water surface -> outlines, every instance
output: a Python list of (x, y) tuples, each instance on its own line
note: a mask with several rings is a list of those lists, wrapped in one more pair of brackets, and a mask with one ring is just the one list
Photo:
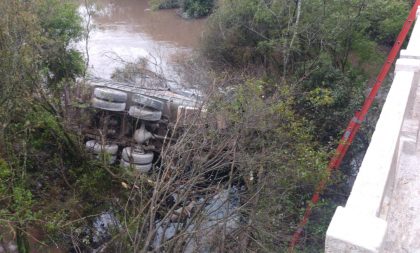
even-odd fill
[[(93, 28), (89, 35), (89, 65), (91, 73), (99, 77), (109, 78), (115, 68), (122, 66), (125, 61), (131, 62), (140, 57), (147, 57), (153, 62), (155, 62), (165, 70), (169, 69), (168, 62), (172, 55), (178, 52), (188, 52), (195, 48), (198, 44), (206, 21), (205, 19), (195, 20), (185, 20), (178, 15), (175, 10), (169, 10), (151, 11), (147, 0), (95, 0), (95, 7), (96, 11), (92, 18)], [(85, 42), (82, 41), (77, 44), (78, 49), (85, 51)], [(80, 13), (86, 16), (86, 8), (82, 5), (79, 9)]]

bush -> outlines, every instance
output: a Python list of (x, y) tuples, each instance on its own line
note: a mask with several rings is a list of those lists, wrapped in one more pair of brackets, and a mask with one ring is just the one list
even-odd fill
[(221, 2), (217, 11), (210, 18), (203, 42), (203, 54), (219, 66), (221, 62), (236, 66), (263, 65), (270, 71), (284, 74), (293, 74), (297, 68), (310, 62), (322, 53), (328, 54), (333, 58), (332, 65), (344, 72), (348, 66), (351, 53), (359, 54), (358, 50), (362, 49), (361, 55), (365, 58), (372, 52), (377, 42), (384, 45), (392, 44), (408, 13), (407, 3), (395, 0), (379, 1), (342, 1), (327, 3), (317, 0), (302, 3), (301, 8), (293, 1), (230, 0)]
[(83, 33), (83, 28), (81, 24), (81, 18), (77, 12), (77, 7), (74, 3), (58, 0), (42, 0), (37, 8), (37, 14), (40, 18), (39, 22), (43, 32), (42, 34), (45, 40), (44, 47), (48, 49), (43, 51), (44, 64), (48, 68), (49, 72), (48, 76), (50, 87), (56, 88), (62, 79), (71, 79), (75, 80), (76, 76), (81, 76), (84, 70), (84, 62), (82, 54), (76, 50), (70, 49), (69, 45), (72, 41), (76, 41), (80, 39)]
[(387, 0), (379, 3), (373, 6), (370, 11), (370, 15), (368, 17), (370, 24), (366, 31), (370, 38), (383, 45), (388, 46), (392, 46), (407, 16), (409, 8), (409, 4), (405, 1), (399, 1)]
[[(251, 175), (257, 178), (255, 184), (250, 183), (248, 191), (250, 204), (243, 210), (252, 222), (253, 231), (250, 236), (268, 252), (284, 252), (287, 247), (288, 241), (284, 239), (299, 216), (302, 205), (308, 197), (305, 193), (310, 193), (316, 183), (323, 177), (327, 159), (327, 155), (313, 138), (315, 127), (308, 121), (294, 112), (295, 101), (292, 90), (285, 88), (272, 89), (275, 84), (261, 80), (250, 79), (237, 86), (231, 98), (217, 103), (216, 107), (223, 111), (231, 123), (230, 127), (233, 134), (239, 134), (237, 157), (241, 175), (246, 179)], [(254, 194), (258, 196), (256, 202), (253, 201)], [(260, 246), (251, 244), (251, 248)]]
[(200, 17), (207, 16), (211, 11), (214, 5), (214, 1), (212, 0), (183, 0), (182, 3), (182, 10), (190, 17), (198, 18)]
[(149, 4), (151, 5), (152, 9), (156, 10), (157, 9), (162, 9), (181, 8), (184, 13), (189, 17), (194, 18), (198, 18), (206, 16), (210, 14), (214, 6), (214, 0), (150, 0)]
[(152, 8), (153, 9), (155, 10), (160, 9), (164, 9), (179, 8), (180, 6), (179, 0), (150, 0), (149, 3)]
[(341, 129), (345, 128), (348, 121), (352, 116), (357, 107), (362, 102), (364, 87), (366, 82), (361, 72), (351, 68), (347, 71), (343, 73), (340, 69), (334, 68), (329, 61), (325, 59), (319, 63), (319, 68), (310, 75), (298, 88), (297, 93), (301, 95), (297, 98), (298, 103), (296, 109), (303, 116), (314, 124), (317, 130), (316, 138), (320, 141), (327, 145), (332, 140), (339, 137)]
[[(258, 64), (262, 63), (269, 57), (273, 57), (275, 52), (281, 45), (275, 42), (275, 39), (270, 34), (274, 35), (279, 24), (270, 12), (271, 10), (257, 0), (234, 0), (232, 1), (224, 1), (215, 13), (210, 17), (202, 46), (202, 51), (206, 57), (217, 63), (229, 63), (237, 67), (249, 64)], [(279, 16), (279, 19), (283, 20), (285, 16)]]

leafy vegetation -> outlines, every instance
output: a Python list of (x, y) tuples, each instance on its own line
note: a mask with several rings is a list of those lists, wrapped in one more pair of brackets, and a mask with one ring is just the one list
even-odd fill
[(153, 9), (165, 9), (178, 8), (180, 7), (180, 3), (179, 0), (150, 0), (150, 2), (149, 2)]
[(213, 0), (184, 0), (181, 5), (184, 12), (186, 12), (189, 17), (199, 18), (200, 17), (207, 16), (211, 11), (214, 5)]
[(194, 18), (198, 18), (206, 16), (210, 14), (214, 6), (214, 0), (150, 0), (150, 5), (155, 9), (164, 9), (177, 8), (181, 8), (182, 12), (186, 14), (187, 17)]
[[(201, 48), (201, 54), (208, 59), (217, 73), (242, 73), (244, 81), (257, 79), (266, 84), (264, 90), (265, 101), (289, 101), (287, 110), (275, 111), (280, 119), (291, 119), (282, 124), (300, 126), (306, 130), (305, 134), (287, 129), (280, 130), (300, 139), (292, 142), (294, 146), (281, 146), (287, 155), (278, 160), (286, 163), (288, 157), (299, 163), (290, 166), (311, 178), (320, 178), (321, 174), (306, 167), (302, 171), (298, 170), (300, 161), (314, 166), (324, 164), (328, 157), (327, 153), (334, 148), (348, 120), (360, 105), (369, 80), (376, 74), (376, 70), (384, 58), (380, 48), (387, 47), (392, 44), (404, 21), (409, 8), (409, 1), (290, 1), (228, 0), (219, 2), (218, 10), (209, 18), (207, 30)], [(300, 213), (299, 204), (311, 190), (310, 184), (305, 187), (301, 178), (293, 184), (280, 172), (288, 170), (277, 163), (277, 171), (259, 182), (267, 184), (267, 194), (262, 190), (258, 206), (260, 220), (254, 225), (258, 227), (251, 235), (265, 251), (274, 251), (286, 241), (297, 220), (289, 220), (283, 224), (281, 217)], [(324, 234), (331, 212), (335, 205), (340, 203), (334, 195), (328, 195), (325, 204), (318, 207), (313, 221), (307, 229), (306, 240), (300, 244), (302, 252), (322, 252)], [(330, 185), (336, 191), (347, 194), (342, 184), (335, 185), (333, 181)], [(273, 205), (273, 196), (283, 196), (289, 194), (285, 199), (275, 199), (280, 206)], [(261, 94), (254, 91), (250, 100), (258, 100)], [(363, 150), (363, 144), (357, 140), (355, 150)], [(364, 131), (360, 135), (360, 139), (368, 139), (369, 133)], [(298, 143), (305, 143), (303, 147), (312, 147), (312, 149), (300, 148)], [(249, 157), (257, 156), (263, 152), (259, 150)], [(344, 176), (337, 173), (332, 176), (337, 179)], [(258, 140), (272, 139), (259, 136)], [(279, 214), (273, 224), (271, 219)], [(273, 139), (282, 139), (277, 136), (271, 135)], [(288, 188), (297, 187), (293, 190), (284, 190)], [(274, 153), (268, 157), (277, 157)], [(306, 136), (306, 141), (299, 138)], [(270, 232), (265, 229), (274, 228)], [(323, 215), (319, 210), (325, 210)], [(283, 150), (277, 146), (276, 150)], [(275, 117), (266, 115), (271, 119)]]
[[(241, 133), (238, 158), (240, 166), (240, 173), (246, 178), (253, 174), (258, 179), (256, 184), (250, 184), (247, 197), (251, 199), (254, 192), (259, 192), (257, 201), (252, 201), (245, 209), (254, 228), (247, 236), (260, 243), (268, 252), (285, 251), (288, 245), (289, 240), (279, 240), (279, 238), (287, 238), (291, 228), (290, 224), (300, 217), (302, 205), (306, 200), (317, 182), (323, 177), (328, 155), (313, 138), (315, 130), (307, 120), (299, 116), (294, 110), (296, 101), (289, 88), (273, 89), (272, 84), (263, 81), (250, 79), (237, 86), (234, 99), (227, 104), (223, 103), (217, 105), (229, 112), (228, 117), (232, 121), (234, 132)], [(261, 250), (260, 246), (250, 243), (249, 247)]]
[[(300, 1), (293, 2), (287, 1), (230, 0), (222, 2), (217, 12), (210, 17), (208, 30), (205, 36), (202, 53), (218, 66), (231, 66), (243, 68), (252, 66), (265, 72), (268, 77), (280, 81), (279, 86), (289, 86), (298, 95), (297, 112), (314, 123), (318, 130), (318, 136), (321, 140), (328, 141), (326, 136), (335, 136), (360, 102), (367, 79), (366, 65), (379, 65), (384, 56), (377, 50), (380, 45), (386, 46), (390, 43), (376, 35), (380, 33), (394, 38), (404, 19), (401, 13), (407, 13), (408, 4), (400, 1), (387, 1), (386, 8), (378, 8), (378, 5), (384, 5), (383, 1), (335, 1), (331, 2), (319, 1), (304, 2)], [(394, 25), (394, 29), (384, 24), (388, 22)], [(377, 16), (382, 17), (379, 25)], [(387, 14), (390, 18), (382, 18)]]
[(57, 169), (58, 161), (68, 161), (73, 159), (79, 152), (76, 147), (73, 137), (63, 126), (61, 119), (62, 114), (59, 95), (63, 92), (63, 85), (69, 85), (74, 78), (80, 73), (80, 65), (83, 61), (80, 53), (68, 48), (70, 41), (79, 37), (83, 30), (74, 4), (57, 0), (33, 1), (21, 1), (7, 0), (0, 3), (0, 56), (0, 71), (2, 78), (0, 85), (0, 115), (1, 119), (0, 134), (0, 169), (1, 173), (0, 186), (0, 207), (1, 227), (6, 229), (0, 233), (7, 235), (7, 229), (16, 236), (19, 252), (29, 252), (27, 230), (29, 226), (42, 221), (42, 214), (46, 211), (39, 207), (40, 201), (40, 192), (34, 190), (34, 178), (45, 176), (44, 172), (51, 173)]

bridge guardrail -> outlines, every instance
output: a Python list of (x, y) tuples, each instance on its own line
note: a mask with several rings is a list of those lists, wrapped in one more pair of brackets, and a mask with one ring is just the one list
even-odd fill
[[(416, 23), (407, 50), (402, 51), (396, 65), (394, 80), (379, 119), (369, 147), (367, 151), (350, 195), (345, 207), (338, 207), (331, 222), (327, 232), (325, 248), (327, 252), (354, 252), (381, 252), (387, 230), (387, 223), (386, 219), (388, 202), (392, 193), (399, 156), (401, 154), (404, 140), (401, 136), (403, 123), (413, 102), (413, 98), (420, 81), (420, 22)], [(420, 11), (417, 15), (419, 18)]]

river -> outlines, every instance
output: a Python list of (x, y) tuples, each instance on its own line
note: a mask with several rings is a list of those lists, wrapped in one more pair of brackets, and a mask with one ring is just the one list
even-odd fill
[[(89, 34), (88, 46), (89, 60), (89, 72), (95, 76), (105, 78), (110, 78), (115, 68), (120, 67), (126, 62), (133, 62), (139, 57), (146, 57), (160, 65), (166, 71), (170, 70), (171, 57), (176, 53), (183, 52), (188, 52), (197, 47), (206, 21), (205, 19), (193, 20), (185, 20), (178, 15), (175, 10), (167, 10), (151, 11), (147, 0), (96, 0), (93, 5), (95, 12), (91, 19), (92, 29)], [(83, 40), (77, 43), (77, 48), (86, 53), (86, 42)], [(78, 10), (87, 20), (86, 9), (82, 4)]]

